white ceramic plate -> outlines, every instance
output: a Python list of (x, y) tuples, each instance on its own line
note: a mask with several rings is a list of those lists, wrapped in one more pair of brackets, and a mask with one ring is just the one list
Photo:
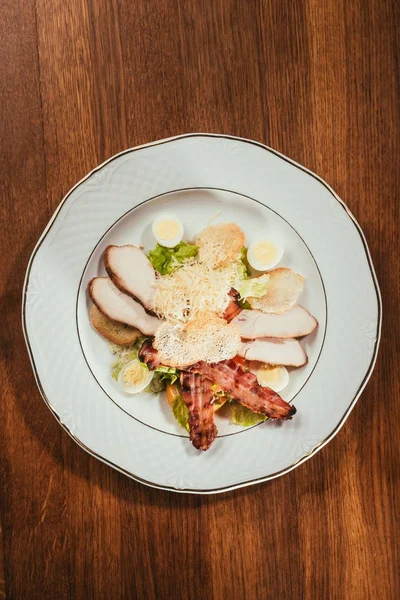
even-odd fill
[[(81, 447), (104, 462), (143, 483), (157, 488), (205, 494), (220, 492), (274, 478), (293, 469), (327, 443), (343, 425), (372, 372), (377, 353), (381, 326), (381, 298), (369, 252), (362, 231), (342, 201), (322, 179), (284, 156), (257, 142), (215, 134), (190, 134), (131, 149), (111, 158), (78, 183), (65, 197), (38, 242), (27, 269), (23, 302), (23, 328), (37, 383), (47, 405), (65, 429)], [(143, 244), (146, 250), (154, 246), (150, 228), (153, 216), (166, 208), (179, 215), (185, 226), (185, 238), (194, 236), (212, 221), (236, 221), (244, 230), (248, 243), (269, 231), (285, 239), (285, 255), (280, 265), (292, 267), (308, 278), (301, 302), (320, 321), (317, 331), (302, 342), (310, 359), (306, 367), (291, 372), (290, 385), (281, 395), (295, 404), (298, 412), (291, 421), (282, 423), (267, 422), (245, 430), (231, 424), (225, 416), (217, 416), (219, 436), (207, 453), (196, 451), (174, 420), (165, 399), (144, 394), (127, 398), (109, 375), (111, 358), (106, 342), (92, 330), (88, 320), (87, 281), (104, 272), (101, 255), (107, 244)]]

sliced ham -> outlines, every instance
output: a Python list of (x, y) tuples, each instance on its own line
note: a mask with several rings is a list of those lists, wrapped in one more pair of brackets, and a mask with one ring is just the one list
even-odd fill
[(315, 318), (305, 309), (299, 305), (294, 305), (292, 308), (285, 312), (277, 314), (271, 313), (266, 313), (256, 310), (243, 310), (231, 321), (238, 329), (242, 338), (248, 339), (252, 339), (268, 337), (275, 338), (295, 338), (307, 335), (314, 331), (318, 324)]
[(140, 303), (136, 301), (119, 290), (108, 277), (97, 277), (92, 279), (89, 285), (89, 294), (93, 302), (101, 312), (111, 319), (115, 321), (129, 325), (136, 328), (145, 335), (154, 335), (161, 322), (158, 318), (148, 314)]
[(281, 365), (299, 367), (305, 365), (308, 359), (306, 354), (300, 343), (296, 340), (292, 339), (279, 340), (275, 339), (260, 338), (255, 340), (243, 343), (238, 353), (239, 355), (247, 360), (252, 360), (275, 365)]
[(128, 295), (139, 301), (147, 310), (151, 311), (154, 306), (155, 283), (156, 277), (154, 269), (150, 262), (142, 250), (132, 245), (127, 245), (119, 246), (111, 245), (106, 248), (104, 255), (104, 262), (106, 270), (115, 286)]
[(195, 373), (182, 372), (180, 378), (182, 393), (182, 398), (188, 408), (189, 414), (188, 424), (189, 428), (190, 438), (194, 447), (204, 451), (210, 447), (217, 435), (217, 428), (214, 421), (214, 409), (212, 402), (214, 394), (211, 388), (212, 382), (206, 378), (199, 374)]

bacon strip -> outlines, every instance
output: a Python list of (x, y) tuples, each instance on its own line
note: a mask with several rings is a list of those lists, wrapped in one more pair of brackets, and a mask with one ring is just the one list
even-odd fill
[(210, 381), (201, 375), (196, 373), (182, 372), (180, 378), (182, 389), (182, 397), (189, 411), (189, 417), (188, 422), (189, 426), (190, 438), (194, 447), (204, 451), (210, 447), (217, 435), (217, 428), (214, 422), (214, 409), (211, 403), (213, 399), (213, 394)]
[(233, 288), (230, 289), (229, 295), (231, 299), (224, 312), (223, 317), (229, 324), (242, 310), (239, 304), (240, 294)]
[[(210, 364), (205, 362), (200, 362), (184, 370), (188, 372), (201, 374), (212, 382), (217, 384), (230, 396), (254, 412), (262, 414), (274, 419), (288, 420), (297, 412), (295, 407), (286, 402), (275, 392), (269, 388), (260, 386), (255, 375), (233, 360), (227, 360), (219, 363)], [(139, 358), (146, 363), (151, 371), (161, 364), (150, 340), (146, 340), (139, 353)]]
[(151, 339), (146, 339), (143, 343), (140, 350), (139, 349), (138, 358), (148, 366), (149, 370), (153, 370), (158, 367), (161, 363), (158, 356), (158, 351), (153, 347)]
[(187, 369), (188, 371), (200, 373), (218, 385), (228, 394), (233, 398), (254, 412), (265, 415), (270, 418), (286, 420), (291, 418), (296, 412), (296, 408), (286, 402), (275, 392), (269, 388), (263, 387), (258, 384), (256, 376), (250, 372), (246, 372), (243, 367), (232, 360), (227, 360), (219, 363), (211, 364), (203, 362), (198, 363)]

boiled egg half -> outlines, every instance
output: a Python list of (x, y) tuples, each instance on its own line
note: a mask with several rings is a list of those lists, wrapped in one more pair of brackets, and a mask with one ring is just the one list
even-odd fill
[(183, 224), (179, 218), (172, 214), (162, 214), (153, 221), (152, 230), (154, 236), (159, 244), (165, 247), (171, 248), (174, 247), (182, 241), (184, 230)]
[(267, 238), (269, 239), (260, 240), (253, 242), (249, 247), (247, 251), (247, 259), (251, 267), (258, 271), (266, 271), (277, 265), (282, 258), (284, 252), (284, 248), (281, 242), (277, 239)]
[(144, 390), (151, 382), (154, 376), (154, 371), (151, 371), (137, 359), (134, 359), (123, 366), (118, 377), (118, 381), (121, 385), (126, 393), (132, 394), (136, 394)]
[(282, 366), (277, 366), (265, 364), (255, 361), (250, 361), (250, 371), (256, 375), (259, 386), (271, 388), (273, 391), (278, 392), (282, 391), (289, 383), (289, 375), (287, 369)]

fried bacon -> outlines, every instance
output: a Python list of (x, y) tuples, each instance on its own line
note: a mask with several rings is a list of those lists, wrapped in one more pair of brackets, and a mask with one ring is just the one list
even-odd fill
[[(260, 386), (255, 375), (247, 370), (245, 366), (240, 364), (234, 360), (228, 360), (213, 364), (201, 362), (185, 369), (186, 373), (200, 374), (211, 382), (218, 384), (227, 394), (254, 412), (262, 414), (272, 419), (288, 420), (296, 413), (296, 408), (285, 401), (275, 392), (269, 388)], [(156, 368), (160, 363), (157, 352), (153, 347), (150, 340), (145, 340), (139, 353), (139, 358), (146, 363), (150, 370)], [(197, 389), (200, 385), (196, 383)]]
[(254, 412), (265, 415), (270, 418), (286, 420), (291, 418), (296, 412), (296, 408), (286, 402), (275, 392), (269, 388), (260, 386), (255, 375), (251, 372), (245, 371), (243, 367), (232, 360), (227, 360), (219, 363), (211, 364), (203, 362), (198, 363), (187, 369), (188, 371), (200, 373), (218, 385), (228, 394), (233, 398)]
[(182, 390), (182, 397), (189, 411), (189, 419), (188, 419), (190, 438), (194, 447), (204, 451), (210, 447), (217, 435), (217, 428), (214, 422), (214, 409), (212, 404), (213, 394), (211, 387), (211, 381), (197, 373), (190, 373), (185, 371), (181, 373), (180, 379)]
[(149, 370), (153, 370), (158, 367), (161, 363), (158, 356), (158, 351), (153, 347), (151, 339), (146, 339), (143, 343), (140, 349), (138, 354), (138, 358), (148, 366)]
[(229, 324), (242, 310), (239, 304), (240, 294), (233, 288), (230, 289), (229, 295), (231, 299), (224, 312), (223, 317)]

